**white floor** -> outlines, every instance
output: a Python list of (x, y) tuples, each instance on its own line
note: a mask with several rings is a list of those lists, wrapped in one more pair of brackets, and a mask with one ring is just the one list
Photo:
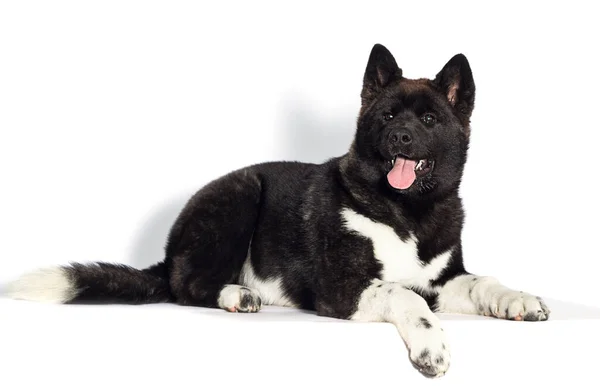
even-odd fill
[(225, 311), (169, 305), (120, 306), (80, 305), (65, 306), (16, 301), (0, 297), (0, 390), (201, 390), (427, 390), (431, 389), (500, 390), (555, 386), (583, 386), (587, 389), (596, 389), (600, 354), (600, 308), (591, 308), (547, 299), (552, 311), (551, 320), (542, 323), (514, 322), (471, 316), (439, 315), (451, 342), (452, 364), (445, 378), (425, 379), (409, 363), (406, 349), (394, 327), (388, 324), (365, 324), (319, 317), (309, 312), (269, 306), (256, 314), (232, 314)]

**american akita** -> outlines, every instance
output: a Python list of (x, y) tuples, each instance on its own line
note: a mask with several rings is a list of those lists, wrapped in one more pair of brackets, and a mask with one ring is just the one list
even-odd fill
[(459, 190), (469, 143), (470, 117), (474, 107), (475, 86), (469, 63), (464, 55), (455, 55), (433, 79), (405, 79), (392, 54), (379, 43), (372, 48), (364, 76), (355, 138), (346, 154), (319, 164), (275, 162), (254, 165), (234, 171), (204, 186), (188, 202), (173, 225), (166, 243), (164, 260), (144, 270), (108, 263), (75, 263), (29, 272), (8, 287), (13, 298), (63, 303), (101, 302), (136, 303), (171, 302), (189, 306), (216, 307), (235, 312), (256, 312), (264, 305), (279, 305), (314, 310), (318, 315), (352, 320), (394, 323), (407, 346), (412, 363), (427, 376), (442, 376), (451, 364), (448, 344), (435, 312), (473, 314), (516, 320), (544, 321), (550, 312), (540, 297), (506, 288), (495, 279), (468, 273), (462, 263), (461, 236), (464, 215)]

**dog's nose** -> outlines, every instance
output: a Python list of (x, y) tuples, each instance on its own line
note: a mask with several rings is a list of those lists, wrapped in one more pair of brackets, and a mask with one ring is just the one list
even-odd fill
[(412, 142), (412, 137), (408, 129), (398, 129), (400, 130), (395, 130), (390, 133), (389, 139), (390, 143), (394, 145), (398, 144), (405, 145), (410, 145)]

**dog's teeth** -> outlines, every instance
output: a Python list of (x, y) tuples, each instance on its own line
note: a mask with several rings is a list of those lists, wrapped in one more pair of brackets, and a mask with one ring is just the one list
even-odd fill
[(420, 160), (415, 168), (415, 170), (421, 170), (421, 167), (423, 163), (423, 160)]

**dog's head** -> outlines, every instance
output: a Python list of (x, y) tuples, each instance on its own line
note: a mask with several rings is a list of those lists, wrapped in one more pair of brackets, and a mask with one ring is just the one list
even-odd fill
[(365, 71), (361, 95), (362, 105), (358, 120), (356, 136), (351, 150), (358, 173), (365, 182), (378, 184), (384, 187), (385, 191), (409, 197), (424, 197), (437, 194), (444, 194), (459, 187), (467, 154), (470, 129), (470, 117), (474, 107), (475, 87), (470, 66), (465, 56), (461, 54), (454, 56), (433, 79), (405, 79), (392, 54), (384, 46), (377, 44), (373, 48)]

